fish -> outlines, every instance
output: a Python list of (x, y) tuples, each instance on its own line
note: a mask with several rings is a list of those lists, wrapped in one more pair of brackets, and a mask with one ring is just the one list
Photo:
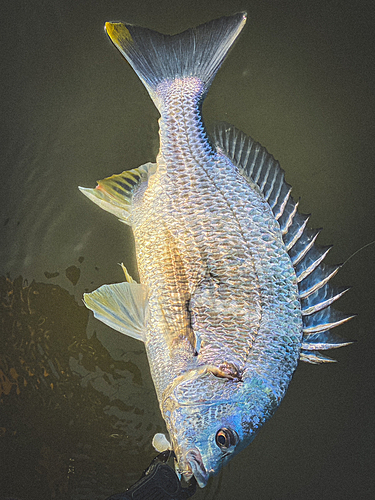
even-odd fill
[(329, 281), (341, 267), (326, 265), (323, 261), (331, 247), (318, 247), (316, 241), (319, 231), (308, 227), (309, 216), (300, 213), (279, 163), (264, 147), (230, 124), (218, 123), (209, 135), (202, 118), (202, 103), (217, 72), (245, 25), (247, 13), (241, 12), (208, 22), (175, 35), (166, 35), (143, 27), (121, 22), (106, 22), (105, 30), (111, 41), (136, 72), (158, 110), (160, 147), (156, 160), (98, 181), (95, 188), (78, 188), (92, 201), (133, 229), (140, 283), (134, 280), (123, 265), (125, 282), (104, 285), (84, 296), (84, 302), (96, 318), (115, 330), (144, 343), (160, 408), (170, 440), (159, 434), (154, 437), (155, 448), (173, 449), (176, 459), (176, 469), (187, 482), (194, 477), (201, 488), (235, 455), (251, 443), (262, 427), (273, 415), (284, 397), (299, 361), (319, 364), (334, 361), (323, 352), (350, 344), (330, 331), (353, 317), (334, 310), (331, 305), (348, 290), (331, 288)]

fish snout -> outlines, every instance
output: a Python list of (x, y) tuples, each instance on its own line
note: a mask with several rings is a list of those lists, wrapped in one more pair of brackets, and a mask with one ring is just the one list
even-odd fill
[(186, 454), (185, 459), (185, 463), (188, 464), (188, 468), (192, 471), (184, 474), (186, 480), (188, 480), (194, 475), (195, 478), (200, 488), (205, 487), (208, 481), (209, 475), (205, 468), (201, 454), (198, 449), (194, 448), (189, 450)]

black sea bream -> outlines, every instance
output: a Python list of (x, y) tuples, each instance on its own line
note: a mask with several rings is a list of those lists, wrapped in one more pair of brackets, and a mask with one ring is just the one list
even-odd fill
[(314, 247), (318, 232), (306, 228), (308, 217), (299, 214), (279, 164), (264, 148), (228, 124), (220, 124), (209, 139), (201, 117), (202, 103), (213, 79), (229, 50), (245, 25), (247, 15), (241, 13), (225, 17), (173, 36), (163, 35), (151, 30), (123, 23), (106, 23), (107, 34), (139, 76), (160, 113), (160, 149), (156, 161), (102, 180), (95, 189), (80, 188), (85, 195), (133, 229), (140, 280), (138, 285), (125, 270), (126, 282), (103, 286), (83, 298), (97, 318), (118, 331), (144, 342), (160, 407), (178, 463), (177, 467), (187, 480), (194, 475), (201, 488), (235, 454), (250, 443), (266, 420), (272, 416), (285, 394), (299, 359), (314, 363), (330, 361), (318, 351), (348, 344), (331, 335), (328, 330), (350, 318), (331, 310), (331, 303), (342, 295), (344, 290), (333, 291), (327, 283), (339, 268), (321, 264), (329, 248)]

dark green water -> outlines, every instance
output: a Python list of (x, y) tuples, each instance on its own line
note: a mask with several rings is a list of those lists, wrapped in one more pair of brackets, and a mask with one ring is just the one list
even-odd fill
[[(0, 496), (29, 500), (100, 500), (131, 485), (153, 458), (152, 436), (164, 429), (142, 345), (94, 321), (81, 302), (82, 292), (124, 279), (118, 262), (124, 262), (132, 276), (137, 276), (131, 230), (81, 196), (76, 186), (94, 186), (96, 180), (155, 159), (158, 145), (157, 112), (141, 83), (103, 34), (104, 21), (120, 19), (171, 33), (241, 10), (248, 10), (248, 25), (217, 76), (204, 106), (205, 121), (226, 120), (254, 137), (280, 160), (296, 199), (300, 195), (302, 212), (312, 212), (311, 226), (325, 228), (318, 243), (335, 245), (326, 261), (343, 262), (360, 247), (374, 240), (375, 149), (374, 102), (374, 24), (369, 2), (361, 0), (352, 6), (326, 1), (193, 1), (15, 0), (2, 7), (0, 149), (1, 153), (0, 277)], [(359, 341), (355, 345), (332, 353), (339, 363), (327, 366), (300, 365), (280, 409), (249, 448), (240, 454), (193, 499), (365, 499), (374, 497), (374, 295), (375, 246), (368, 247), (344, 265), (334, 283), (354, 286), (337, 307), (359, 317), (339, 329), (343, 337)]]

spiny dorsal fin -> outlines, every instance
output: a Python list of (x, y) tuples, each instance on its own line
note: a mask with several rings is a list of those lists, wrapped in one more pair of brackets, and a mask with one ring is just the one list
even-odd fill
[(295, 270), (298, 284), (303, 318), (303, 336), (300, 360), (312, 363), (320, 363), (334, 361), (318, 353), (319, 349), (324, 350), (347, 345), (352, 342), (338, 341), (326, 332), (354, 317), (339, 313), (329, 306), (342, 295), (346, 290), (334, 292), (327, 283), (336, 273), (341, 266), (328, 266), (323, 263), (324, 259), (331, 247), (316, 247), (315, 242), (320, 230), (312, 230), (306, 227), (310, 215), (303, 215), (298, 212), (298, 203), (290, 196), (291, 186), (285, 182), (284, 173), (277, 160), (261, 145), (234, 127), (226, 123), (219, 123), (215, 127), (212, 135), (214, 142), (221, 152), (225, 154), (239, 170), (242, 176), (249, 181), (250, 185), (256, 184), (264, 198), (269, 204), (276, 219), (279, 223), (285, 247), (288, 252)]
[(142, 182), (147, 182), (148, 178), (156, 171), (156, 164), (151, 163), (147, 163), (135, 169), (125, 171), (120, 174), (116, 174), (97, 182), (97, 185), (95, 189), (79, 187), (80, 191), (86, 196), (103, 209), (117, 216), (122, 221), (129, 224), (130, 222), (131, 207), (134, 194)]

